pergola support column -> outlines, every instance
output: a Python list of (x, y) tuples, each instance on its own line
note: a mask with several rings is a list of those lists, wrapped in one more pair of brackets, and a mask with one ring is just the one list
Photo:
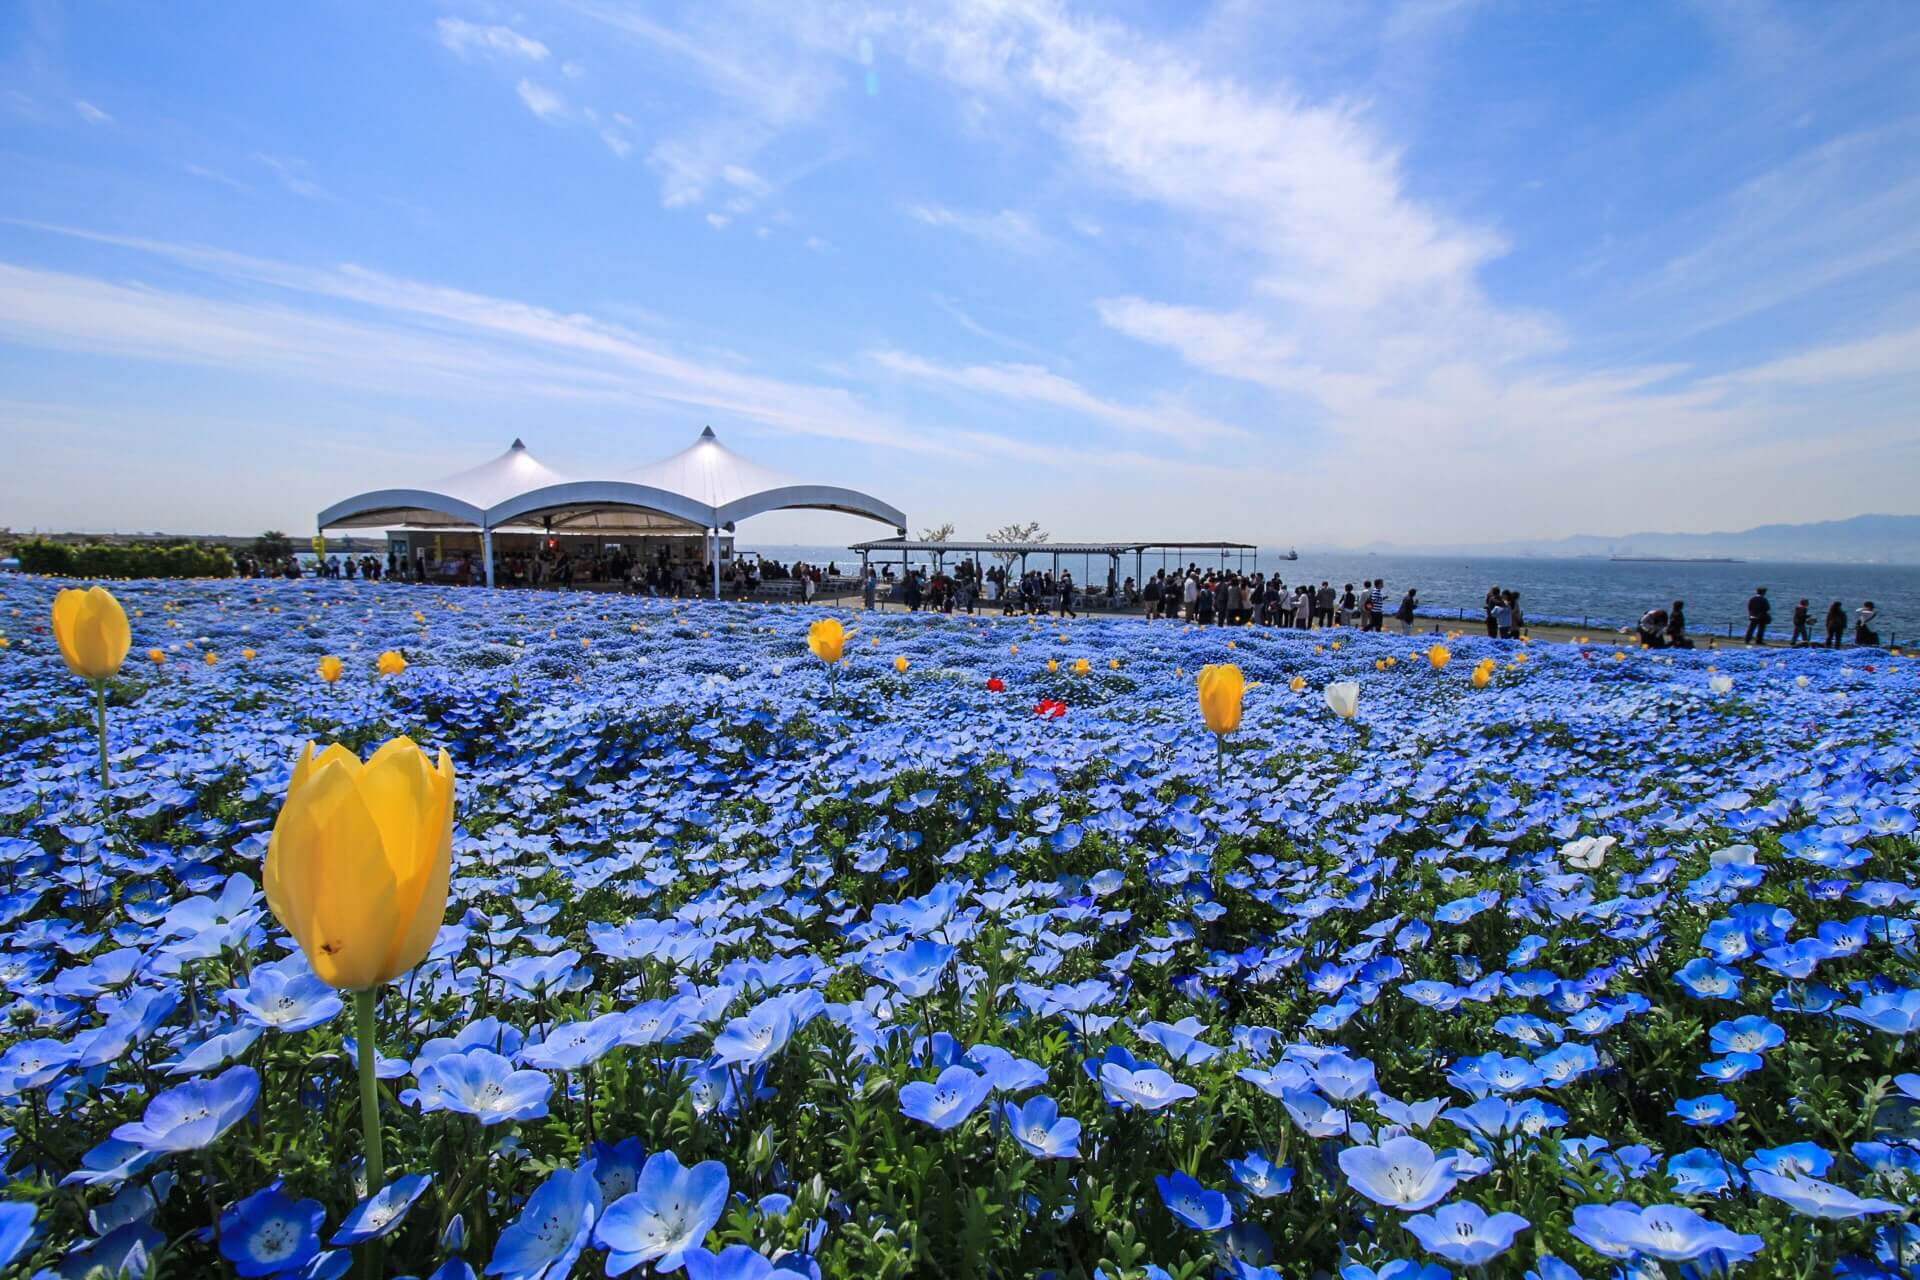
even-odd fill
[(491, 588), (495, 587), (495, 568), (490, 526), (482, 525), (480, 532), (483, 560), (484, 582), (486, 587)]

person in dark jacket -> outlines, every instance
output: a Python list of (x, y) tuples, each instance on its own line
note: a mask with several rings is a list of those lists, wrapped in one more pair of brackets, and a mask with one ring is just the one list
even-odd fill
[(1666, 610), (1656, 607), (1644, 613), (1638, 624), (1639, 640), (1644, 647), (1652, 649), (1666, 648), (1667, 643), (1665, 631), (1669, 621), (1669, 615)]
[(1840, 649), (1847, 622), (1847, 615), (1841, 602), (1836, 600), (1831, 605), (1825, 617), (1825, 647), (1832, 649)]
[(1792, 634), (1789, 644), (1794, 647), (1812, 644), (1809, 601), (1803, 597), (1795, 606), (1792, 615)]
[(1667, 641), (1669, 647), (1679, 649), (1690, 649), (1694, 647), (1692, 642), (1686, 637), (1686, 626), (1683, 601), (1675, 600), (1670, 608), (1666, 627)]
[(1484, 603), (1486, 631), (1488, 638), (1498, 638), (1499, 630), (1495, 617), (1495, 611), (1503, 603), (1503, 595), (1500, 587), (1496, 583), (1486, 594)]
[(1765, 632), (1771, 620), (1771, 608), (1767, 596), (1767, 587), (1757, 587), (1755, 593), (1747, 603), (1747, 615), (1748, 621), (1745, 636), (1745, 642), (1750, 645), (1757, 643), (1765, 645)]

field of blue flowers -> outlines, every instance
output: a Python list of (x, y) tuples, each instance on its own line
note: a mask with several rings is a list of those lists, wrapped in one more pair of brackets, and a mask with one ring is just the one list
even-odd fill
[[(18, 1275), (564, 1275), (1221, 1277), (1911, 1276), (1920, 1271), (1920, 966), (1915, 936), (1920, 663), (1879, 651), (1655, 654), (1597, 644), (1453, 640), (1441, 666), (1428, 638), (1198, 628), (1167, 622), (842, 615), (855, 630), (833, 681), (806, 641), (820, 610), (342, 583), (119, 584), (134, 650), (109, 688), (111, 795), (100, 790), (92, 691), (65, 668), (45, 625), (57, 582), (0, 580), (0, 977), (9, 995), (0, 1060), (0, 1259)], [(400, 733), (451, 758), (458, 773), (449, 910), (424, 962), (385, 991), (372, 1047), (265, 906), (261, 862), (302, 744), (338, 742), (362, 754)], [(1253, 682), (1239, 729), (1215, 744), (1195, 699), (1200, 667), (1232, 662)], [(389, 1185), (364, 1197), (357, 1061), (375, 1053)], [(1355, 681), (1358, 714), (1336, 716), (1322, 690)]]

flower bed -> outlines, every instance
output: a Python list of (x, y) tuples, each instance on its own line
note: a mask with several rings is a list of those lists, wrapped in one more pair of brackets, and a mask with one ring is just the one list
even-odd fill
[[(1916, 988), (1916, 662), (1818, 651), (1672, 654), (1462, 638), (1430, 657), (1432, 638), (1191, 628), (1130, 618), (1060, 623), (924, 615), (854, 616), (834, 681), (807, 641), (821, 610), (334, 583), (129, 584), (132, 654), (108, 689), (111, 803), (96, 777), (95, 694), (63, 665), (45, 625), (55, 583), (0, 581), (0, 972), (11, 998), (0, 1071), (10, 1201), (0, 1209), (0, 1254), (23, 1271), (339, 1276), (357, 1261), (381, 1274), (813, 1276), (1499, 1276), (1700, 1275), (1911, 1274), (1920, 1257), (1920, 994)], [(362, 756), (400, 734), (451, 758), (456, 796), (448, 911), (422, 962), (383, 989), (371, 1046), (358, 1042), (350, 1010), (267, 909), (261, 865), (302, 744), (338, 742)], [(358, 1054), (372, 1051), (389, 1184), (364, 1198)], [(1236, 663), (1250, 683), (1239, 716), (1195, 697), (1206, 664)], [(1324, 688), (1353, 682), (1354, 716), (1334, 715)]]

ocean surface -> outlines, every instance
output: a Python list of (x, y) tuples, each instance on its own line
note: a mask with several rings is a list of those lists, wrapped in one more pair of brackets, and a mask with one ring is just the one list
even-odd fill
[[(1648, 608), (1684, 599), (1691, 631), (1743, 634), (1746, 601), (1756, 586), (1766, 586), (1775, 608), (1770, 638), (1787, 638), (1793, 605), (1804, 596), (1813, 606), (1816, 633), (1829, 604), (1838, 599), (1850, 614), (1865, 599), (1879, 608), (1878, 630), (1886, 643), (1920, 636), (1920, 566), (1794, 563), (1618, 562), (1601, 559), (1514, 558), (1302, 552), (1298, 561), (1281, 560), (1282, 551), (1265, 547), (1257, 553), (1229, 554), (1227, 567), (1276, 573), (1287, 583), (1330, 581), (1335, 587), (1383, 577), (1393, 606), (1408, 587), (1416, 587), (1424, 616), (1481, 618), (1483, 595), (1492, 584), (1521, 592), (1522, 613), (1532, 621), (1603, 627), (1629, 626)], [(782, 562), (835, 563), (845, 572), (859, 560), (844, 547), (755, 544), (742, 540), (739, 547)], [(1078, 582), (1105, 582), (1105, 558), (1061, 557)], [(1220, 557), (1189, 553), (1187, 561), (1218, 568)], [(1145, 557), (1146, 576), (1163, 566), (1161, 556)], [(1048, 569), (1052, 557), (1034, 556), (1029, 566)], [(1122, 579), (1134, 573), (1131, 555), (1119, 567)], [(930, 564), (930, 557), (913, 556), (911, 563)]]

